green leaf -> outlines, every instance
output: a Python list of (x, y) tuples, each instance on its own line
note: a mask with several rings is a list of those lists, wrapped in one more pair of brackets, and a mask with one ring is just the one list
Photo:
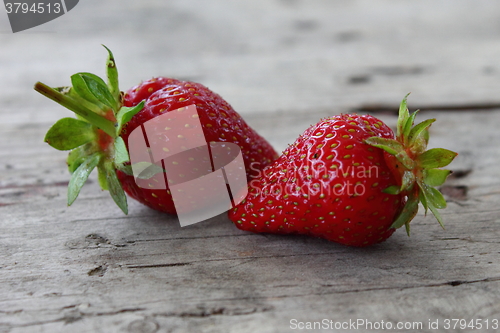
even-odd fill
[(439, 209), (443, 209), (447, 207), (447, 205), (446, 201), (443, 196), (438, 190), (433, 187), (426, 186), (425, 189), (426, 187), (425, 193), (428, 204), (433, 206)]
[(403, 138), (404, 130), (409, 119), (409, 112), (407, 106), (407, 97), (408, 97), (410, 93), (408, 93), (404, 98), (400, 104), (398, 121), (397, 124), (397, 138), (399, 139)]
[(53, 147), (59, 150), (69, 150), (80, 146), (94, 139), (95, 137), (95, 133), (92, 128), (92, 125), (86, 122), (73, 118), (62, 118), (51, 127), (47, 133), (44, 140)]
[(396, 229), (408, 223), (414, 218), (418, 211), (418, 204), (419, 202), (418, 197), (413, 196), (415, 195), (410, 195), (407, 202), (404, 207), (401, 213), (397, 218), (393, 224), (392, 223), (391, 228), (395, 228)]
[(128, 152), (126, 146), (122, 137), (116, 137), (115, 142), (114, 146), (115, 150), (114, 160), (115, 164), (123, 164), (130, 161), (129, 153)]
[(120, 104), (121, 94), (119, 88), (118, 73), (115, 60), (111, 50), (104, 45), (102, 45), (108, 52), (108, 56), (106, 65), (107, 73), (107, 77), (108, 81), (107, 86), (117, 105)]
[(416, 178), (415, 174), (413, 172), (409, 171), (404, 171), (403, 176), (402, 183), (400, 191), (406, 191), (410, 190), (415, 182)]
[(404, 136), (404, 142), (406, 146), (408, 143), (408, 139), (414, 123), (415, 118), (419, 111), (420, 110), (417, 110), (411, 114), (410, 115), (405, 125), (403, 134)]
[(380, 137), (375, 136), (369, 138), (365, 140), (365, 144), (366, 143), (375, 147), (382, 149), (392, 155), (396, 155), (402, 151), (403, 151), (403, 145), (399, 142), (393, 139), (382, 138)]
[(412, 170), (414, 167), (414, 162), (408, 155), (404, 149), (403, 145), (399, 141), (392, 139), (383, 138), (374, 136), (369, 138), (365, 140), (365, 144), (366, 143), (375, 147), (382, 149), (388, 153), (394, 155), (398, 161), (402, 163), (407, 169)]
[(400, 193), (400, 187), (398, 186), (392, 186), (385, 188), (382, 192), (387, 194), (396, 195)]
[(115, 202), (124, 213), (128, 215), (128, 207), (126, 195), (116, 174), (116, 172), (111, 163), (106, 163), (104, 167), (106, 174), (106, 179), (110, 194)]
[(101, 159), (101, 155), (97, 153), (88, 156), (86, 160), (76, 169), (71, 178), (68, 187), (68, 206), (72, 204), (75, 201), (79, 194), (81, 189), (92, 171), (97, 165)]
[(410, 222), (412, 221), (407, 221), (405, 224), (405, 229), (407, 233), (408, 236), (410, 236)]
[(420, 134), (415, 137), (414, 136), (411, 143), (409, 146), (410, 150), (413, 154), (415, 156), (421, 155), (422, 153), (426, 151), (429, 139), (429, 133), (428, 129), (424, 129)]
[(425, 143), (426, 148), (429, 141), (430, 136), (429, 131), (428, 129), (427, 129), (423, 131), (423, 139), (425, 142)]
[(106, 84), (101, 78), (93, 74), (89, 73), (78, 73), (71, 76), (71, 80), (74, 88), (77, 93), (83, 98), (89, 101), (96, 103), (101, 103), (106, 106), (112, 109), (116, 112), (118, 108), (117, 102), (114, 98)]
[(161, 167), (155, 164), (148, 162), (140, 162), (132, 164), (133, 173), (136, 178), (143, 179), (149, 179), (155, 175), (159, 173), (165, 172), (165, 170)]
[(106, 176), (106, 172), (104, 168), (104, 166), (102, 163), (98, 165), (98, 181), (101, 188), (101, 189), (105, 191), (109, 190), (107, 181)]
[(444, 198), (440, 192), (434, 188), (421, 183), (419, 183), (421, 191), (420, 192), (421, 196), (423, 196), (427, 206), (431, 211), (443, 229), (444, 229), (444, 226), (442, 218), (437, 209), (441, 209), (446, 208), (446, 202)]
[(109, 135), (116, 138), (116, 129), (113, 122), (105, 118), (101, 115), (84, 106), (80, 101), (64, 93), (59, 92), (57, 89), (54, 89), (40, 82), (37, 82), (34, 87), (35, 90), (41, 94), (72, 111), (79, 116), (80, 116), (95, 126), (101, 129)]
[(107, 104), (100, 102), (98, 98), (91, 92), (89, 87), (88, 87), (87, 83), (84, 79), (84, 75), (88, 77), (92, 76), (94, 77), (94, 81), (98, 81), (100, 86), (105, 85), (103, 80), (96, 75), (89, 73), (76, 73), (71, 76), (72, 87), (72, 91), (76, 94), (82, 99), (86, 101), (91, 104), (96, 104), (101, 111), (102, 106)]
[(451, 173), (452, 172), (451, 170), (441, 169), (424, 169), (423, 175), (424, 179), (423, 178), (424, 183), (430, 186), (439, 186), (443, 185), (447, 178)]
[(70, 151), (67, 158), (68, 169), (71, 174), (85, 161), (89, 154), (89, 150), (90, 150), (92, 146), (91, 142), (87, 144), (83, 145), (76, 148)]
[(433, 205), (429, 205), (429, 208), (439, 223), (442, 228), (445, 229), (444, 224), (442, 218), (440, 214), (437, 210)]
[(421, 135), (424, 130), (428, 129), (431, 125), (433, 123), (437, 120), (435, 119), (427, 119), (413, 127), (410, 132), (409, 135), (409, 145), (411, 146), (415, 143), (415, 139)]
[(395, 155), (396, 159), (403, 164), (403, 166), (409, 170), (413, 170), (415, 166), (415, 165), (414, 161), (410, 158), (406, 152), (407, 151), (402, 150), (402, 151)]
[(427, 151), (421, 154), (417, 159), (418, 162), (422, 168), (429, 169), (439, 168), (444, 167), (451, 163), (458, 154), (452, 151), (446, 149), (440, 148), (435, 148)]
[(421, 187), (419, 183), (420, 188), (419, 195), (419, 199), (423, 206), (425, 210), (425, 215), (427, 215), (428, 209), (428, 207), (427, 200), (423, 191), (422, 189), (421, 191), (422, 185)]
[(117, 170), (119, 170), (125, 173), (126, 175), (133, 176), (133, 172), (132, 167), (130, 164), (125, 165), (121, 164), (122, 165), (118, 164), (120, 165), (116, 165)]
[(133, 107), (121, 107), (116, 116), (118, 125), (116, 130), (116, 134), (119, 135), (124, 125), (130, 121), (134, 115), (135, 115), (143, 109), (145, 102), (146, 101), (141, 101), (140, 103)]
[[(60, 92), (64, 95), (69, 97), (81, 106), (97, 114), (102, 114), (102, 110), (101, 107), (83, 98), (77, 93), (73, 87), (58, 87), (54, 89)], [(85, 119), (77, 114), (77, 118), (80, 117), (79, 119), (84, 120), (86, 120)]]

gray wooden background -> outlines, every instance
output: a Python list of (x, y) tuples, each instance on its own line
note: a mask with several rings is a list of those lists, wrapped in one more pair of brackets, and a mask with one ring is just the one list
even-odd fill
[[(192, 0), (82, 0), (71, 12), (44, 25), (12, 35), (5, 12), (0, 12), (0, 332), (294, 332), (291, 322), (368, 320), (374, 323), (423, 322), (422, 332), (494, 332), (493, 322), (500, 319), (500, 147), (500, 3), (495, 1), (297, 0), (212, 1)], [(43, 143), (43, 135), (53, 122), (69, 113), (31, 90), (37, 80), (56, 86), (68, 84), (70, 74), (86, 70), (103, 76), (106, 53), (100, 44), (105, 44), (115, 52), (123, 90), (153, 76), (165, 75), (201, 82), (220, 94), (279, 150), (323, 116), (347, 112), (371, 112), (394, 127), (395, 111), (402, 97), (410, 90), (409, 108), (424, 110), (418, 118), (437, 117), (430, 144), (454, 150), (460, 154), (451, 167), (456, 173), (442, 189), (450, 206), (443, 213), (447, 230), (442, 230), (431, 216), (417, 215), (409, 239), (401, 229), (383, 244), (364, 249), (349, 248), (318, 239), (255, 234), (237, 230), (225, 215), (182, 229), (175, 218), (151, 210), (130, 200), (130, 214), (124, 217), (105, 192), (100, 191), (93, 174), (74, 206), (65, 206), (66, 187), (69, 177), (64, 163), (66, 155)], [(445, 328), (445, 319), (473, 319), (483, 323), (482, 329)], [(373, 332), (368, 326), (360, 326), (355, 332)], [(438, 319), (439, 329), (428, 327)], [(347, 330), (323, 329), (327, 333)]]

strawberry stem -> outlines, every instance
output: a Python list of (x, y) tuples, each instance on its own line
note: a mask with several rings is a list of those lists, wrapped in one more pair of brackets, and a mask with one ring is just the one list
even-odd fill
[(37, 82), (34, 87), (36, 91), (49, 98), (61, 105), (67, 108), (102, 130), (109, 135), (114, 138), (117, 136), (115, 128), (115, 124), (111, 121), (92, 111), (83, 106), (72, 98), (59, 92), (56, 90), (40, 82)]
[(126, 215), (128, 211), (127, 199), (116, 173), (116, 169), (123, 170), (131, 169), (129, 163), (129, 155), (124, 141), (120, 136), (122, 128), (136, 114), (141, 111), (144, 105), (144, 101), (133, 107), (123, 107), (122, 94), (119, 88), (117, 67), (112, 52), (104, 46), (108, 53), (106, 65), (107, 83), (101, 78), (91, 73), (84, 72), (71, 75), (71, 87), (52, 88), (40, 82), (35, 83), (34, 89), (38, 92), (75, 113), (78, 119), (64, 118), (51, 127), (44, 140), (55, 148), (61, 150), (71, 150), (67, 159), (69, 170), (72, 174), (68, 189), (68, 206), (75, 201), (91, 172), (97, 167), (99, 184), (103, 190), (108, 190), (115, 202)]

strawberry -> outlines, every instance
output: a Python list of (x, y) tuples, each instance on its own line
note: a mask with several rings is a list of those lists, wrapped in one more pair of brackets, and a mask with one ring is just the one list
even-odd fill
[(410, 114), (407, 108), (407, 97), (401, 103), (396, 136), (390, 128), (377, 118), (369, 115), (345, 114), (324, 119), (309, 128), (272, 164), (263, 170), (261, 176), (251, 181), (249, 185), (248, 196), (236, 207), (229, 211), (229, 217), (239, 229), (260, 233), (303, 234), (318, 237), (350, 246), (367, 246), (384, 241), (393, 234), (396, 229), (405, 225), (409, 236), (409, 223), (417, 213), (419, 201), (426, 210), (430, 209), (442, 226), (442, 219), (437, 209), (446, 208), (446, 203), (440, 192), (433, 187), (443, 184), (450, 171), (438, 168), (448, 165), (457, 154), (445, 149), (431, 149), (426, 151), (429, 135), (428, 129), (435, 119), (430, 119), (412, 127), (417, 112)]
[(95, 75), (88, 73), (77, 73), (71, 77), (72, 87), (51, 88), (39, 81), (35, 86), (35, 90), (76, 113), (77, 118), (63, 118), (53, 125), (47, 133), (45, 139), (52, 147), (61, 150), (71, 150), (67, 160), (69, 170), (72, 174), (68, 189), (68, 206), (74, 202), (91, 171), (97, 167), (99, 183), (104, 190), (108, 190), (118, 206), (127, 214), (128, 208), (125, 192), (138, 201), (154, 209), (174, 214), (176, 212), (169, 189), (151, 189), (138, 186), (133, 175), (129, 155), (130, 147), (129, 136), (133, 130), (160, 115), (195, 104), (205, 138), (207, 142), (231, 142), (237, 144), (241, 149), (248, 179), (277, 158), (277, 154), (267, 141), (250, 128), (236, 111), (218, 95), (199, 83), (159, 77), (144, 82), (122, 94), (118, 86), (118, 76), (114, 56), (108, 48), (107, 71), (107, 83)]

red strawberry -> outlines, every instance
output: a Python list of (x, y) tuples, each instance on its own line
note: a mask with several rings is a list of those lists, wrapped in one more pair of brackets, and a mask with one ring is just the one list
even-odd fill
[(134, 129), (154, 118), (171, 111), (194, 104), (196, 108), (205, 137), (208, 142), (231, 142), (237, 144), (241, 149), (247, 175), (249, 179), (261, 168), (266, 166), (276, 159), (277, 154), (267, 141), (257, 134), (226, 101), (203, 85), (192, 82), (160, 77), (146, 81), (122, 94), (118, 87), (118, 76), (112, 52), (108, 50), (109, 54), (107, 68), (108, 83), (91, 73), (79, 73), (71, 76), (73, 87), (53, 89), (39, 82), (34, 86), (37, 91), (75, 112), (78, 118), (64, 118), (57, 122), (48, 132), (45, 139), (50, 145), (59, 150), (71, 150), (68, 159), (69, 170), (72, 174), (68, 192), (68, 205), (72, 204), (91, 171), (97, 166), (99, 173), (99, 181), (103, 189), (108, 190), (116, 203), (126, 214), (128, 209), (124, 190), (133, 198), (152, 208), (169, 213), (176, 213), (169, 189), (151, 189), (138, 187), (130, 168), (128, 138)]
[(405, 225), (409, 234), (409, 223), (417, 213), (419, 201), (434, 213), (441, 225), (442, 219), (436, 209), (445, 207), (446, 203), (441, 193), (432, 187), (443, 184), (450, 171), (437, 169), (448, 165), (457, 154), (444, 149), (433, 149), (425, 151), (428, 140), (428, 128), (436, 119), (427, 120), (412, 128), (416, 113), (409, 115), (405, 98), (401, 104), (396, 139), (392, 130), (377, 118), (367, 115), (341, 115), (324, 119), (308, 129), (271, 165), (263, 170), (261, 177), (250, 182), (248, 197), (240, 204), (229, 212), (229, 216), (238, 228), (249, 231), (285, 234), (292, 233), (310, 235), (353, 246), (366, 246), (384, 241), (398, 228)]

